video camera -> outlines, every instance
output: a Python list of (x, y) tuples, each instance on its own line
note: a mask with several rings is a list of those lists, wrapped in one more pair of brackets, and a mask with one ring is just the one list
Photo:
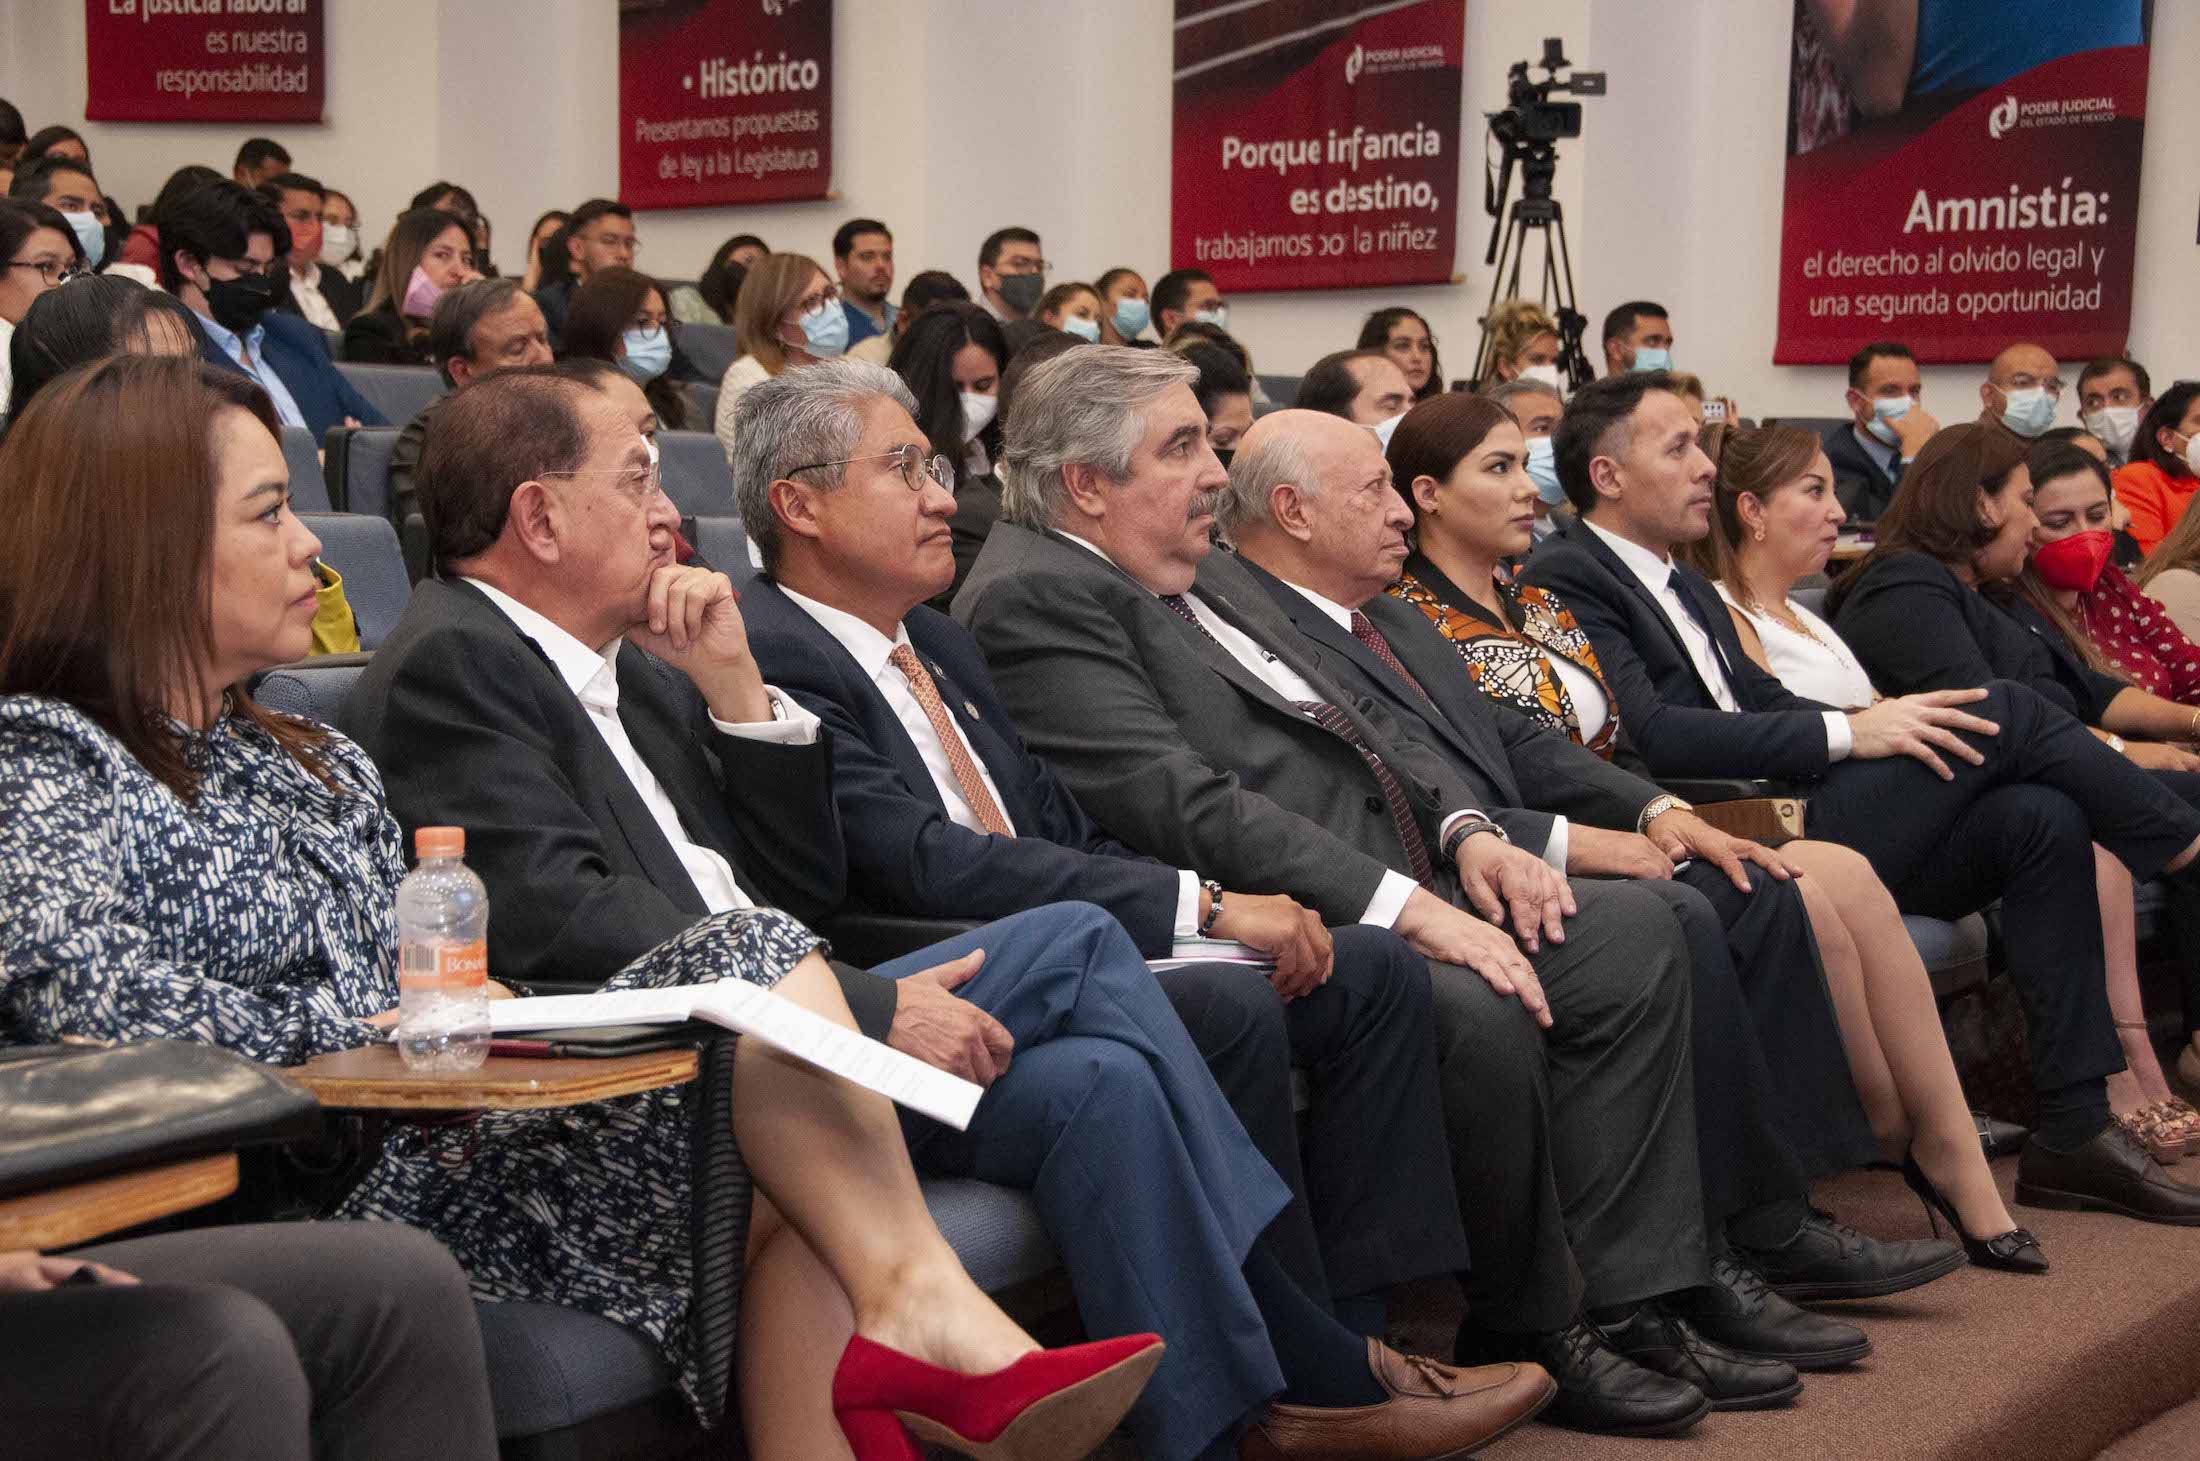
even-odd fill
[(1581, 135), (1583, 115), (1581, 103), (1550, 100), (1554, 92), (1580, 96), (1600, 96), (1606, 93), (1606, 73), (1577, 71), (1562, 80), (1557, 73), (1570, 68), (1561, 38), (1546, 38), (1540, 67), (1548, 74), (1542, 81), (1530, 81), (1530, 61), (1517, 62), (1508, 70), (1508, 105), (1505, 110), (1488, 114), (1489, 130), (1500, 141), (1515, 147), (1544, 146)]

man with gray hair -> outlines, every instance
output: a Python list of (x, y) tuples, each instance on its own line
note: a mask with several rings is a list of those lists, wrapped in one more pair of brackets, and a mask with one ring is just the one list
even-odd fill
[(1516, 1335), (1561, 1385), (1551, 1416), (1587, 1429), (1664, 1434), (1690, 1428), (1713, 1403), (1699, 1387), (1623, 1360), (1587, 1320), (1705, 1280), (1704, 1228), (1689, 1072), (1689, 971), (1685, 935), (1661, 899), (1626, 884), (1572, 883), (1507, 840), (1534, 815), (1473, 805), (1456, 776), (1378, 704), (1346, 695), (1232, 553), (1211, 550), (1210, 528), (1229, 478), (1208, 446), (1190, 365), (1126, 347), (1086, 347), (1040, 366), (1011, 405), (1003, 462), (1006, 511), (955, 602), (1026, 741), (1055, 767), (1083, 806), (1117, 838), (1172, 865), (1197, 867), (1230, 885), (1289, 893), (1331, 921), (1391, 927), (1430, 960), (1440, 1076), (1459, 1201), (1474, 1259), (1467, 1286), (1477, 1325)]
[[(542, 312), (516, 279), (482, 279), (443, 293), (430, 320), (429, 349), (446, 386), (456, 390), (492, 370), (550, 364), (553, 357)], [(406, 521), (416, 510), (414, 482), (429, 422), (445, 397), (437, 397), (406, 424), (392, 448), (389, 469), (389, 505), (393, 522), (402, 532)]]

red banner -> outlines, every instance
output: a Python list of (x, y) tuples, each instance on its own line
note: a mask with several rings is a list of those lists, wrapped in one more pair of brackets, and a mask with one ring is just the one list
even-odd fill
[(323, 0), (85, 0), (88, 86), (85, 115), (88, 120), (199, 122), (318, 122), (322, 119), (325, 88)]
[(1172, 263), (1206, 270), (1225, 293), (1450, 282), (1456, 238), (1465, 0), (1351, 0), (1175, 0)]
[(820, 198), (831, 189), (832, 0), (620, 0), (620, 200), (635, 208), (660, 209)]
[(2140, 0), (2093, 0), (2081, 6), (2030, 0), (1978, 0), (1921, 9), (1914, 43), (1846, 53), (1838, 35), (1821, 31), (1816, 0), (1797, 0), (1783, 225), (1777, 364), (1842, 364), (1861, 346), (1881, 339), (1906, 342), (1923, 362), (1986, 362), (2008, 344), (2029, 340), (2066, 361), (2124, 350), (2129, 320), (2148, 62)]

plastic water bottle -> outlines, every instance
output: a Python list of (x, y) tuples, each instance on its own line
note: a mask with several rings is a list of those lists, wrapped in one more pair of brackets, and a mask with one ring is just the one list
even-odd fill
[(487, 1055), (490, 1033), (486, 951), (487, 895), (481, 880), (463, 863), (464, 830), (456, 827), (420, 827), (416, 833), (417, 866), (400, 884), (396, 897), (400, 947), (398, 1049), (405, 1064), (416, 1071), (461, 1072), (480, 1067)]

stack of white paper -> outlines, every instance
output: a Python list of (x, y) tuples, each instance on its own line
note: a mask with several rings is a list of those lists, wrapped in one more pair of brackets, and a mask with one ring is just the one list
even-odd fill
[(1159, 972), (1200, 963), (1236, 963), (1264, 972), (1273, 970), (1277, 964), (1273, 956), (1236, 941), (1196, 937), (1175, 940), (1169, 958), (1147, 960), (1150, 969)]

